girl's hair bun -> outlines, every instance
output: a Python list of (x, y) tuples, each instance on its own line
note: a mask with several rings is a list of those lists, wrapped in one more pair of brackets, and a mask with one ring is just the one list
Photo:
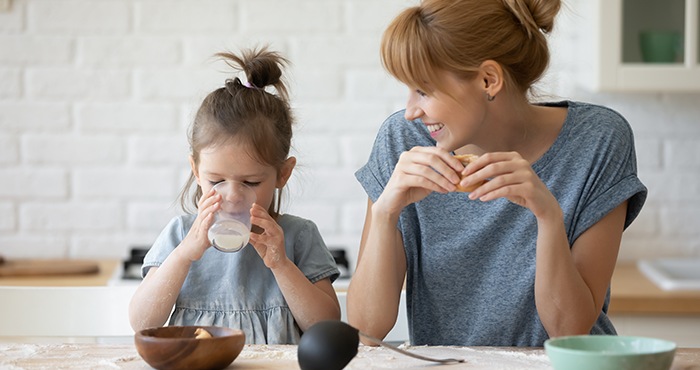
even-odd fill
[(528, 34), (531, 38), (533, 33), (541, 31), (545, 33), (552, 32), (554, 25), (554, 20), (561, 7), (561, 0), (502, 0), (506, 6), (514, 15), (527, 31)]
[(248, 81), (248, 84), (255, 88), (262, 89), (268, 86), (273, 86), (279, 96), (286, 101), (288, 97), (286, 84), (283, 79), (282, 74), (283, 67), (289, 64), (289, 61), (277, 52), (268, 50), (266, 46), (254, 49), (249, 49), (242, 51), (240, 57), (232, 53), (218, 53), (214, 55), (224, 60), (227, 64), (236, 70), (244, 72)]

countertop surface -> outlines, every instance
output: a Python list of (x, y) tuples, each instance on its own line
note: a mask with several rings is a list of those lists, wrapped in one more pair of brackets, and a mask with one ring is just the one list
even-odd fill
[(609, 310), (609, 314), (640, 314), (663, 315), (693, 315), (700, 316), (700, 291), (664, 291), (644, 276), (638, 269), (635, 263), (618, 263), (614, 272), (611, 283), (611, 300)]
[[(111, 260), (104, 260), (84, 261), (87, 262), (95, 262), (98, 266), (98, 271), (94, 273), (62, 275), (14, 276), (4, 276), (0, 277), (0, 286), (42, 286), (46, 287), (61, 286), (106, 286), (117, 270), (122, 268), (122, 261), (115, 259)], [(58, 263), (70, 260), (52, 260)]]
[[(54, 368), (73, 369), (152, 369), (138, 354), (133, 344), (11, 344), (0, 344), (0, 368), (21, 369), (25, 370)], [(525, 369), (552, 369), (543, 348), (479, 347), (424, 347), (406, 347), (405, 349), (427, 356), (463, 358), (467, 361), (461, 364), (441, 365), (440, 369), (487, 369), (491, 370), (504, 369), (514, 370)], [(296, 346), (246, 345), (240, 355), (227, 369), (299, 369)], [(384, 348), (360, 346), (357, 356), (347, 365), (345, 369), (424, 369), (435, 364), (408, 357)], [(700, 349), (682, 348), (677, 350), (672, 370), (700, 369)]]
[[(611, 284), (611, 300), (609, 313), (614, 314), (689, 315), (700, 316), (700, 291), (664, 291), (649, 280), (638, 270), (634, 262), (618, 263), (614, 272)], [(97, 260), (100, 272), (92, 274), (52, 276), (14, 277), (0, 277), (0, 286), (106, 286), (122, 268), (121, 261), (117, 260)], [(347, 290), (347, 282), (335, 283), (336, 291), (343, 292)]]

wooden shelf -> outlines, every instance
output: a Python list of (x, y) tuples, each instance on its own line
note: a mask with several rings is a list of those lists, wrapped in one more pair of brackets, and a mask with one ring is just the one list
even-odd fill
[(608, 314), (674, 315), (687, 315), (700, 316), (700, 291), (664, 291), (649, 280), (638, 270), (635, 263), (620, 263), (616, 267), (611, 284), (611, 300)]
[(121, 268), (121, 260), (99, 260), (95, 262), (99, 265), (99, 269), (98, 273), (69, 275), (41, 276), (12, 276), (0, 277), (0, 286), (42, 286), (46, 287), (67, 286), (107, 286), (108, 282), (112, 277), (117, 268)]

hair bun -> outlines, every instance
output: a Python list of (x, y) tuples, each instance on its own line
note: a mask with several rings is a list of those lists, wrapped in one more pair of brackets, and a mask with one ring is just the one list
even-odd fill
[(552, 31), (554, 26), (554, 20), (561, 7), (561, 0), (502, 0), (506, 6), (515, 16), (531, 36), (533, 32), (543, 31), (544, 33), (548, 33)]
[(232, 53), (218, 53), (217, 56), (223, 59), (230, 66), (235, 69), (245, 73), (248, 83), (254, 87), (262, 89), (268, 86), (273, 86), (279, 95), (285, 100), (288, 98), (286, 84), (283, 79), (282, 74), (283, 67), (289, 64), (288, 60), (276, 52), (268, 50), (267, 46), (258, 48), (243, 50), (239, 56)]

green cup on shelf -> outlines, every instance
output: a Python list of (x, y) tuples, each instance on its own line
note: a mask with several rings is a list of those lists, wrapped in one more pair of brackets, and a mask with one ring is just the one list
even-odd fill
[(654, 31), (644, 31), (640, 32), (639, 36), (642, 58), (645, 63), (674, 63), (682, 53), (683, 49), (682, 44), (682, 37), (681, 32), (656, 30)]

